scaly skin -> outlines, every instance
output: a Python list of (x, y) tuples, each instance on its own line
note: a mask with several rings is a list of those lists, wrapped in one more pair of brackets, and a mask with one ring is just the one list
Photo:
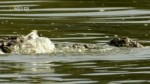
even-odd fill
[(118, 37), (116, 34), (113, 39), (109, 41), (109, 43), (108, 44), (112, 46), (121, 47), (135, 47), (140, 48), (145, 47), (143, 45), (136, 41), (133, 41), (131, 38), (127, 37)]
[[(7, 36), (9, 37), (4, 37), (1, 39), (0, 40), (0, 49), (5, 53), (9, 53), (13, 52), (13, 46), (15, 46), (15, 45), (20, 43), (20, 44), (25, 40), (21, 37), (23, 36)], [(134, 47), (141, 48), (144, 46), (136, 41), (134, 41), (128, 37), (118, 37), (116, 34), (113, 39), (108, 42), (108, 45), (112, 46), (121, 47)], [(80, 49), (84, 50), (89, 49), (100, 49), (101, 47), (101, 46), (97, 44), (93, 44), (79, 43), (60, 43), (62, 44), (58, 43), (55, 43), (56, 50), (57, 49), (69, 48), (72, 49)]]

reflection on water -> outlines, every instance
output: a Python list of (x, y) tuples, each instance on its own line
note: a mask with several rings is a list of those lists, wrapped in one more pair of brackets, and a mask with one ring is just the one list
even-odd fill
[[(65, 56), (61, 54), (53, 55), (49, 56), (49, 55), (38, 56), (34, 55), (20, 55), (22, 56), (17, 55), (5, 56), (1, 56), (1, 64), (0, 62), (1, 70), (0, 68), (1, 73), (0, 77), (1, 79), (1, 83), (10, 83), (11, 80), (14, 83), (38, 83), (43, 84), (47, 83), (58, 84), (68, 84), (72, 83), (79, 84), (83, 83), (87, 84), (92, 83), (107, 83), (111, 84), (122, 83), (143, 83), (141, 84), (149, 83), (149, 73), (150, 75), (149, 68), (150, 70), (149, 64), (149, 60), (146, 58), (149, 58), (149, 55), (144, 57), (140, 59), (140, 57), (141, 56), (135, 56), (137, 57), (132, 56), (128, 56), (129, 54), (125, 54), (117, 56), (113, 55), (111, 55), (105, 56), (108, 54), (106, 54), (102, 56), (94, 55), (96, 56), (86, 55), (78, 56), (79, 54), (74, 55), (72, 54), (65, 55)], [(127, 56), (127, 57), (124, 60), (125, 56)], [(135, 59), (135, 58), (139, 58), (139, 59)], [(136, 54), (137, 55), (140, 53)]]
[(149, 77), (150, 73), (150, 69), (149, 65), (150, 57), (149, 49), (150, 43), (149, 39), (150, 37), (149, 27), (150, 19), (149, 21), (150, 15), (149, 6), (150, 2), (147, 0), (97, 0), (47, 0), (14, 0), (16, 1), (8, 0), (0, 0), (0, 36), (11, 35), (15, 35), (26, 34), (30, 32), (30, 30), (37, 29), (41, 35), (49, 37), (54, 43), (58, 43), (62, 44), (66, 43), (90, 43), (98, 45), (104, 45), (111, 39), (113, 35), (117, 34), (123, 36), (129, 36), (135, 40), (139, 41), (147, 47), (143, 48), (113, 48), (105, 50), (106, 48), (99, 50), (97, 49), (89, 51), (83, 52), (62, 52), (50, 54), (30, 55), (20, 55), (12, 54), (0, 55), (0, 83), (5, 84), (42, 84), (150, 84), (150, 79)]

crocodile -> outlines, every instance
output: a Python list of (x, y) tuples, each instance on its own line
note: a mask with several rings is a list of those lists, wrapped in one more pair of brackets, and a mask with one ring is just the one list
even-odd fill
[(133, 40), (130, 38), (126, 36), (120, 37), (118, 35), (114, 35), (114, 38), (109, 41), (108, 44), (112, 46), (121, 47), (135, 47), (140, 48), (145, 47), (143, 45), (138, 42)]
[[(17, 45), (21, 45), (23, 44), (25, 40), (24, 36), (9, 36), (5, 37), (2, 37), (0, 40), (0, 48), (2, 52), (6, 53), (10, 53), (14, 51), (14, 46)], [(135, 47), (140, 48), (144, 47), (143, 45), (136, 41), (134, 41), (130, 38), (126, 36), (127, 37), (120, 37), (116, 35), (115, 34), (114, 38), (113, 38), (107, 43), (105, 43), (111, 46), (120, 47)], [(62, 44), (61, 42), (61, 44), (57, 43), (54, 43), (54, 47), (57, 49), (67, 48), (70, 49), (68, 48), (73, 49), (80, 49), (84, 50), (89, 49), (99, 49), (102, 47), (96, 44), (80, 43), (66, 43)], [(32, 32), (27, 35), (25, 36), (29, 36)], [(32, 39), (30, 38), (32, 37), (28, 38), (28, 39)]]

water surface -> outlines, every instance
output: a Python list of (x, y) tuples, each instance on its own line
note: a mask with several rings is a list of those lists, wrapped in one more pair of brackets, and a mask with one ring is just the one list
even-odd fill
[(150, 1), (146, 0), (94, 0), (24, 0), (4, 0), (0, 0), (0, 36), (15, 35), (24, 35), (28, 33), (34, 29), (38, 30), (41, 35), (49, 38), (55, 43), (87, 43), (99, 45), (104, 45), (116, 34), (122, 36), (128, 36), (135, 40), (139, 41), (146, 47), (142, 48), (112, 48), (110, 49), (106, 48), (99, 50), (92, 50), (81, 52), (75, 51), (54, 53), (50, 54), (33, 54), (29, 55), (19, 54), (12, 54), (0, 55), (0, 83), (5, 84), (150, 84), (150, 77), (149, 79), (150, 72), (150, 46), (150, 39), (149, 25), (150, 12), (149, 7)]

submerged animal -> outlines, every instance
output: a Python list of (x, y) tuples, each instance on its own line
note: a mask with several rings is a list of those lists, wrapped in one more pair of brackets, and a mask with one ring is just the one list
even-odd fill
[(145, 47), (143, 45), (136, 41), (134, 41), (130, 38), (126, 36), (127, 37), (120, 37), (116, 35), (115, 35), (113, 39), (109, 41), (109, 43), (108, 44), (112, 46), (121, 47), (135, 47), (140, 48)]
[[(7, 53), (11, 53), (13, 52), (18, 53), (29, 54), (46, 53), (50, 53), (55, 52), (55, 51), (60, 49), (61, 50), (65, 49), (78, 50), (78, 48), (81, 52), (81, 50), (94, 49), (98, 49), (102, 48), (101, 46), (94, 44), (88, 44), (74, 43), (70, 43), (62, 44), (56, 43), (54, 44), (49, 38), (45, 37), (41, 37), (38, 35), (38, 31), (36, 30), (31, 30), (33, 31), (28, 34), (24, 36), (12, 36), (4, 37), (1, 39), (0, 40), (0, 48), (2, 52)], [(121, 47), (135, 47), (142, 48), (143, 46), (143, 45), (136, 41), (133, 41), (131, 38), (127, 37), (118, 37), (116, 34), (113, 39), (108, 42), (108, 45), (112, 46)]]
[(0, 39), (0, 49), (5, 53), (10, 53), (14, 50), (13, 49), (12, 50), (13, 46), (17, 44), (22, 42), (22, 39), (18, 36), (8, 36), (6, 37), (2, 37), (4, 38)]
[(33, 31), (25, 36), (15, 36), (2, 38), (0, 44), (1, 42), (0, 48), (4, 53), (8, 53), (15, 52), (28, 54), (35, 53), (50, 53), (54, 51), (55, 47), (55, 45), (53, 44), (49, 38), (44, 37), (40, 37), (38, 36), (38, 32), (37, 30), (33, 30)]

